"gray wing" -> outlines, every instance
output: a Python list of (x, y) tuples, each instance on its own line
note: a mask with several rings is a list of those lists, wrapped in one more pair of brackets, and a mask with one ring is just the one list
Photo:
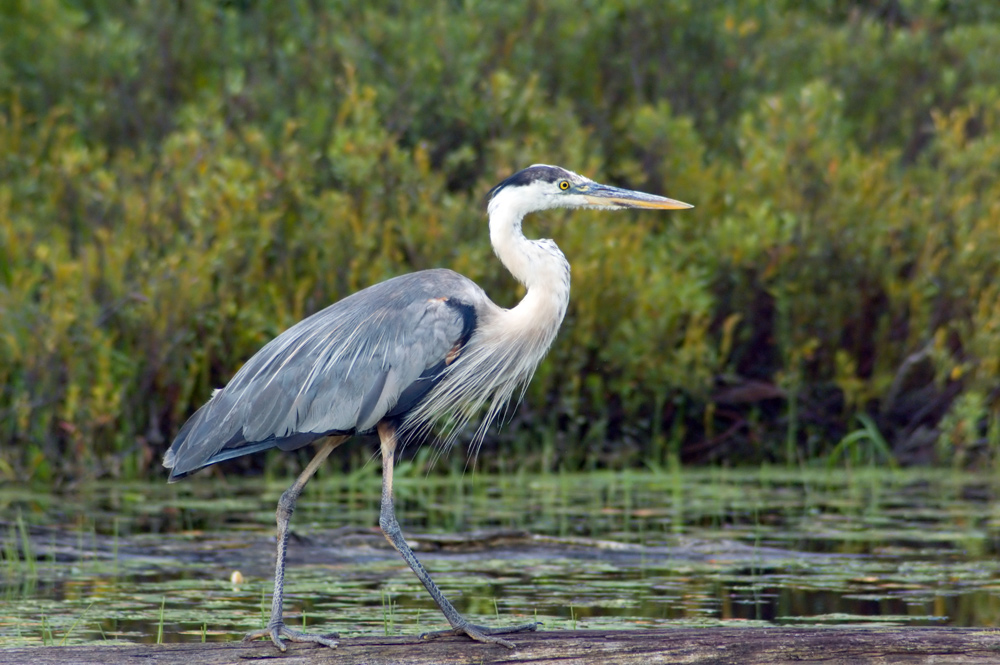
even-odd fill
[(164, 458), (164, 465), (172, 469), (171, 481), (215, 462), (275, 447), (292, 451), (328, 434), (351, 434), (369, 431), (384, 417), (401, 417), (417, 405), (469, 339), (475, 329), (477, 306), (488, 300), (484, 292), (467, 278), (448, 270), (427, 270), (398, 277), (368, 288), (338, 302), (291, 327), (261, 349), (239, 371), (226, 387), (218, 392), (183, 426)]

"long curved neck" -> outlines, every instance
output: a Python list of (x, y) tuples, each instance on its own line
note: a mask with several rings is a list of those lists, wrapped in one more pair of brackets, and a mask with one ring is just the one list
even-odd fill
[(484, 404), (491, 404), (476, 436), (480, 441), (490, 423), (503, 413), (508, 400), (526, 385), (553, 342), (566, 312), (570, 290), (570, 267), (563, 254), (551, 240), (528, 240), (522, 233), (520, 224), (526, 211), (501, 193), (489, 205), (490, 235), (495, 253), (516, 279), (527, 287), (527, 294), (513, 309), (502, 309), (488, 300), (477, 312), (477, 326), (472, 338), (425, 400), (406, 416), (405, 428), (418, 428), (427, 422), (454, 415), (448, 426), (452, 439)]
[(564, 255), (552, 240), (529, 240), (524, 236), (521, 228), (524, 212), (512, 207), (498, 204), (490, 206), (490, 237), (496, 255), (513, 276), (526, 287), (527, 293), (520, 303), (510, 311), (510, 315), (523, 316), (525, 324), (533, 320), (537, 326), (552, 326), (550, 342), (554, 336), (565, 314), (570, 294), (570, 266)]

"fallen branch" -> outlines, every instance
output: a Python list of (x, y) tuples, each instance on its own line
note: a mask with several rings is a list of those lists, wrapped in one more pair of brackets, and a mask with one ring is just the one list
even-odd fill
[(513, 650), (454, 637), (421, 642), (417, 637), (356, 637), (343, 640), (337, 650), (305, 644), (290, 644), (287, 654), (281, 654), (268, 642), (147, 645), (134, 644), (0, 649), (0, 664), (54, 665), (100, 663), (111, 665), (152, 665), (183, 662), (187, 665), (217, 665), (277, 658), (282, 665), (384, 663), (407, 665), (434, 665), (494, 663), (529, 665), (638, 664), (669, 663), (742, 665), (822, 662), (826, 665), (867, 663), (900, 664), (936, 662), (957, 665), (1000, 662), (1000, 630), (959, 628), (867, 628), (852, 626), (824, 628), (757, 627), (735, 628), (690, 628), (613, 631), (602, 630), (550, 631), (512, 636), (518, 648)]

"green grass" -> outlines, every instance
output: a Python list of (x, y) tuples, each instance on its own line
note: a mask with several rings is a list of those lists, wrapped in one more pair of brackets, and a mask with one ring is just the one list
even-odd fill
[(67, 640), (73, 632), (73, 631), (83, 620), (96, 601), (91, 601), (91, 603), (83, 610), (66, 631), (59, 643), (59, 646), (64, 646)]
[(164, 596), (161, 601), (159, 612), (159, 618), (157, 623), (156, 638), (156, 644), (163, 644), (164, 614), (166, 597)]
[(874, 420), (866, 414), (858, 414), (858, 420), (860, 428), (843, 437), (831, 451), (827, 461), (828, 465), (832, 467), (841, 462), (848, 465), (856, 466), (864, 463), (870, 466), (878, 466), (885, 465), (891, 468), (899, 468), (889, 443), (885, 439)]
[(382, 610), (382, 623), (385, 636), (391, 636), (396, 634), (395, 619), (395, 605), (391, 593), (382, 588), (381, 592)]

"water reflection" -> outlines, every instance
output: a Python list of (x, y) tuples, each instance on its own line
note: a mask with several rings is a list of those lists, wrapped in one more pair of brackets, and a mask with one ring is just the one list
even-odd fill
[[(402, 468), (396, 482), (399, 515), (413, 546), (459, 610), (487, 623), (542, 620), (547, 628), (621, 628), (735, 621), (796, 624), (886, 623), (916, 625), (992, 626), (1000, 617), (997, 552), (1000, 523), (993, 480), (988, 476), (930, 471), (688, 470), (676, 473), (617, 473), (435, 477)], [(268, 611), (272, 557), (273, 507), (286, 481), (242, 480), (224, 482), (196, 477), (183, 484), (97, 484), (61, 498), (9, 488), (0, 491), (3, 602), (0, 612), (0, 645), (75, 643), (94, 640), (167, 641), (229, 640), (262, 623)], [(379, 480), (373, 468), (347, 477), (328, 476), (309, 486), (295, 514), (286, 603), (288, 624), (351, 634), (413, 633), (443, 627), (443, 621), (424, 590), (377, 532)]]

